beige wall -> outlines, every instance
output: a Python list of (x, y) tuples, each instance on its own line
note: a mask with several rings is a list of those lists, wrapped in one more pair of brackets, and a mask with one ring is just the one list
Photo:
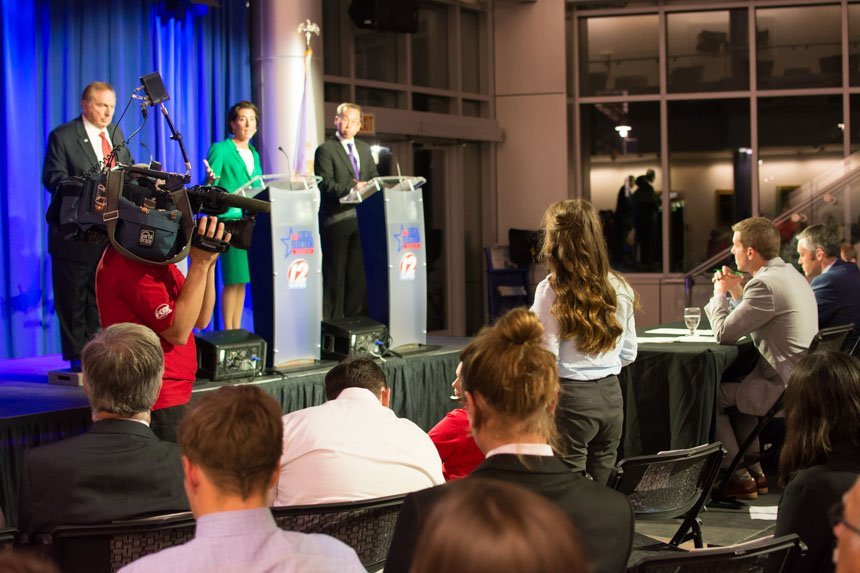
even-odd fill
[(508, 228), (536, 228), (547, 205), (567, 197), (568, 159), (567, 143), (568, 137), (565, 64), (565, 0), (542, 0), (534, 3), (497, 2), (494, 13), (495, 37), (494, 61), (495, 66), (496, 118), (505, 135), (504, 141), (496, 146), (496, 167), (498, 222), (498, 242), (506, 245)]

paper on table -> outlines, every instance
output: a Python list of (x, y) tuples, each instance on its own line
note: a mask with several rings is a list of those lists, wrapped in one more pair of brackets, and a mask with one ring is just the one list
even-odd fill
[(677, 337), (641, 337), (637, 336), (637, 344), (649, 343), (660, 344), (675, 343), (680, 339)]
[(749, 509), (751, 519), (775, 521), (777, 520), (778, 506), (750, 506)]
[[(690, 331), (685, 328), (679, 328), (663, 327), (645, 331), (646, 334), (675, 335), (687, 335)], [(697, 336), (699, 334), (708, 336), (713, 335), (713, 329), (696, 329)]]
[(715, 336), (707, 336), (697, 334), (693, 336), (681, 336), (675, 339), (676, 341), (681, 342), (711, 343), (716, 344), (717, 342)]

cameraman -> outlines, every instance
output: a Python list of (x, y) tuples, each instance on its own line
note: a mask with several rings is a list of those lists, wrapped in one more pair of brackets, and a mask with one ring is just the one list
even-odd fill
[[(158, 265), (141, 263), (126, 257), (109, 245), (99, 263), (96, 275), (96, 295), (101, 322), (104, 328), (116, 323), (131, 322), (145, 325), (158, 334), (164, 353), (165, 366), (162, 386), (157, 400), (152, 409), (152, 429), (160, 439), (176, 442), (176, 429), (190, 400), (192, 387), (196, 378), (197, 364), (196, 347), (192, 329), (206, 327), (210, 322), (215, 300), (214, 268), (219, 254), (196, 247), (190, 249), (188, 274), (184, 277), (175, 265)], [(204, 216), (198, 221), (196, 234), (226, 242), (231, 238), (217, 218)]]

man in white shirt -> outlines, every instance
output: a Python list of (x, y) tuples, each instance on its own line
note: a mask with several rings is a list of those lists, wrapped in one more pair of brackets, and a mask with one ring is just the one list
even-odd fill
[(333, 368), (325, 378), (327, 403), (293, 412), (283, 417), (284, 433), (282, 465), (277, 487), (276, 506), (314, 504), (370, 499), (415, 491), (444, 483), (441, 460), (429, 436), (411, 421), (399, 418), (389, 409), (390, 391), (381, 368), (370, 358), (348, 358)]

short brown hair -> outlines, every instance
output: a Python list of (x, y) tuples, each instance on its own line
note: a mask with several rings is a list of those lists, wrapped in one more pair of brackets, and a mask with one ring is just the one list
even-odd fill
[(247, 499), (253, 494), (268, 490), (274, 471), (279, 467), (283, 439), (282, 410), (274, 399), (256, 386), (243, 385), (222, 387), (205, 395), (191, 406), (179, 426), (178, 441), (181, 453), (191, 462), (203, 468), (207, 475), (221, 491)]
[(232, 106), (228, 112), (227, 123), (227, 131), (228, 135), (232, 135), (232, 124), (238, 117), (239, 111), (245, 109), (249, 109), (254, 112), (256, 121), (259, 124), (261, 116), (259, 109), (253, 102), (247, 101), (240, 101)]
[(520, 486), (496, 480), (467, 478), (446, 486), (446, 493), (431, 511), (421, 533), (412, 563), (410, 573), (428, 573), (442, 571), (449, 573), (511, 573), (523, 571), (538, 573), (578, 573), (588, 571), (587, 563), (574, 526), (563, 512), (546, 498)]
[(98, 91), (108, 91), (115, 92), (115, 91), (111, 84), (104, 82), (99, 81), (95, 81), (88, 84), (82, 92), (81, 101), (84, 102), (88, 101), (92, 98), (94, 93)]
[(743, 246), (748, 248), (752, 248), (767, 261), (779, 256), (781, 242), (779, 232), (777, 228), (771, 220), (763, 217), (750, 217), (739, 222), (732, 226), (732, 230), (740, 234), (740, 241)]
[(164, 355), (158, 336), (149, 328), (140, 324), (117, 323), (96, 334), (84, 347), (81, 357), (84, 377), (91, 409), (95, 412), (106, 412), (128, 417), (151, 409), (157, 398), (161, 387), (164, 368)]
[[(552, 410), (557, 400), (559, 383), (555, 356), (542, 345), (543, 327), (537, 316), (524, 308), (516, 308), (503, 315), (494, 325), (483, 330), (459, 355), (462, 362), (461, 378), (463, 390), (480, 395), (495, 415), (501, 418), (512, 437), (518, 431), (539, 433), (552, 444), (556, 441), (555, 423)], [(471, 421), (473, 429), (480, 429), (485, 422), (482, 413), (478, 410)]]
[(351, 357), (345, 359), (329, 371), (325, 377), (325, 391), (327, 400), (334, 400), (345, 388), (363, 388), (369, 390), (379, 398), (388, 385), (384, 373), (374, 360), (364, 357)]
[(343, 115), (347, 110), (352, 109), (358, 111), (360, 116), (363, 114), (362, 109), (360, 105), (354, 103), (348, 102), (340, 103), (336, 109), (336, 115), (339, 116)]

